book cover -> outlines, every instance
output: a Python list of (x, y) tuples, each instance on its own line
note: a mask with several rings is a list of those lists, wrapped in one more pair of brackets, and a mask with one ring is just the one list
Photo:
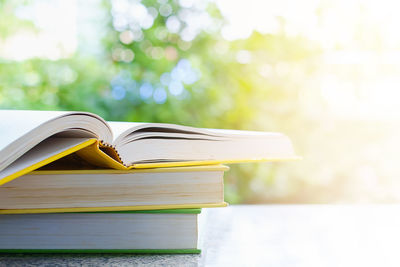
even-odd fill
[[(99, 248), (93, 249), (86, 249), (62, 248), (64, 249), (57, 248), (53, 249), (29, 248), (19, 248), (15, 249), (9, 248), (5, 248), (0, 241), (0, 245), (4, 247), (0, 248), (0, 253), (31, 253), (38, 254), (36, 253), (45, 254), (63, 253), (72, 254), (85, 254), (102, 253), (125, 254), (197, 254), (201, 252), (201, 250), (197, 248), (182, 248), (174, 249), (168, 248), (158, 249), (114, 249), (110, 248), (104, 249)], [(129, 210), (125, 211), (99, 212), (84, 212), (78, 214), (96, 214), (98, 215), (105, 214), (160, 214), (158, 215), (167, 214), (190, 214), (197, 215), (201, 213), (201, 209), (170, 209), (166, 210), (149, 210), (135, 211)], [(188, 234), (192, 231), (183, 231), (183, 232)], [(74, 216), (74, 214), (69, 214), (69, 216)], [(54, 225), (50, 227), (57, 227), (57, 225)], [(164, 231), (169, 231), (167, 227)], [(21, 230), (21, 233), (24, 233), (24, 230)], [(37, 225), (38, 229), (42, 228)], [(80, 227), (79, 223), (77, 227)], [(55, 230), (49, 230), (51, 232)], [(197, 235), (197, 229), (196, 232), (196, 237)], [(197, 226), (197, 219), (196, 224)]]

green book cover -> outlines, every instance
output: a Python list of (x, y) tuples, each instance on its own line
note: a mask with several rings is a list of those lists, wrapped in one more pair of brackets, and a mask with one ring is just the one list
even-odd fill
[(198, 249), (0, 249), (0, 254), (58, 254), (56, 253), (63, 254), (122, 254), (200, 254), (202, 250)]
[[(72, 254), (100, 254), (104, 253), (115, 254), (197, 254), (201, 253), (201, 249), (192, 248), (188, 249), (0, 249), (0, 254), (55, 254), (59, 253)], [(82, 213), (97, 213), (119, 213), (128, 214), (132, 213), (143, 214), (201, 214), (201, 208), (197, 208), (195, 209), (176, 209), (154, 210), (117, 211), (97, 212), (79, 212)]]

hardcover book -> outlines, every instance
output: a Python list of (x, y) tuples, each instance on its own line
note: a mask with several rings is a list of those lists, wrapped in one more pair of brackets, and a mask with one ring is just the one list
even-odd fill
[(132, 210), (144, 210), (186, 208), (217, 207), (226, 206), (224, 201), (223, 176), (228, 167), (217, 165), (202, 166), (167, 168), (141, 169), (124, 171), (111, 169), (105, 170), (48, 170), (34, 171), (10, 182), (0, 187), (0, 214), (68, 212), (99, 211)]
[(80, 112), (11, 110), (0, 110), (0, 186), (20, 176), (73, 153), (90, 164), (103, 168), (111, 168), (121, 170), (136, 168), (172, 167), (251, 161), (267, 161), (288, 160), (297, 158), (294, 152), (289, 138), (279, 133), (273, 133), (199, 128), (170, 124), (155, 123), (107, 122), (96, 114)]
[(26, 214), (0, 215), (0, 253), (201, 253), (197, 246), (198, 238), (198, 226), (197, 219), (200, 209), (180, 209), (178, 210), (130, 211), (122, 212), (78, 213)]

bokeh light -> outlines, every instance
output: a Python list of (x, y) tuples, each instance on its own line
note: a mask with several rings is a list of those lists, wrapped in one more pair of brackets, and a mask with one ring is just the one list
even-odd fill
[(210, 128), (228, 128), (283, 132), (291, 137), (298, 153), (305, 158), (300, 162), (285, 164), (262, 164), (234, 166), (227, 175), (225, 183), (226, 199), (232, 203), (347, 202), (400, 202), (400, 182), (397, 156), (400, 110), (398, 102), (400, 78), (400, 36), (396, 33), (400, 23), (397, 1), (325, 0), (285, 1), (177, 0), (141, 1), (137, 0), (87, 1), (42, 0), (34, 1), (4, 1), (0, 6), (0, 85), (0, 108), (84, 110), (96, 113), (110, 120), (148, 121), (177, 123)]

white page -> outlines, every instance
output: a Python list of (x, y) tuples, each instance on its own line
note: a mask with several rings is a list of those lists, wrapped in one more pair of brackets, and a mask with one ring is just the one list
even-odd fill
[(195, 138), (214, 140), (224, 140), (256, 138), (269, 138), (276, 133), (270, 133), (250, 131), (231, 130), (219, 129), (213, 129), (199, 128), (174, 124), (160, 123), (148, 123), (126, 122), (114, 122), (112, 121), (108, 123), (114, 135), (114, 139), (113, 144), (117, 146), (145, 137), (167, 137), (171, 138), (173, 137), (180, 138), (197, 139)]
[(125, 164), (129, 165), (142, 162), (151, 162), (174, 161), (178, 162), (185, 161), (229, 161), (234, 160), (238, 161), (255, 160), (289, 159), (296, 158), (291, 142), (285, 135), (273, 134), (266, 138), (242, 138), (227, 140), (211, 140), (169, 139), (144, 139), (136, 140), (132, 142), (117, 146), (118, 152)]
[(69, 112), (57, 111), (48, 111), (50, 112), (42, 111), (20, 110), (0, 110), (0, 151), (13, 142), (40, 125), (46, 122), (68, 113)]
[(83, 112), (42, 111), (18, 110), (0, 110), (0, 170), (2, 170), (36, 145), (47, 138), (55, 134), (63, 132), (66, 137), (93, 137), (103, 140), (108, 143), (111, 143), (113, 139), (111, 130), (106, 122), (100, 117), (94, 114)]
[(29, 167), (33, 165), (56, 155), (60, 153), (76, 146), (88, 140), (88, 138), (48, 138), (47, 140), (41, 143), (26, 153), (21, 157), (15, 161), (6, 168), (0, 171), (0, 181), (5, 178), (17, 172)]
[(125, 135), (128, 130), (132, 130), (133, 133), (134, 129), (140, 126), (146, 124), (144, 123), (131, 122), (107, 121), (108, 124), (112, 130), (115, 140), (113, 140), (114, 144), (116, 139), (120, 139), (120, 136), (121, 138), (123, 133)]

